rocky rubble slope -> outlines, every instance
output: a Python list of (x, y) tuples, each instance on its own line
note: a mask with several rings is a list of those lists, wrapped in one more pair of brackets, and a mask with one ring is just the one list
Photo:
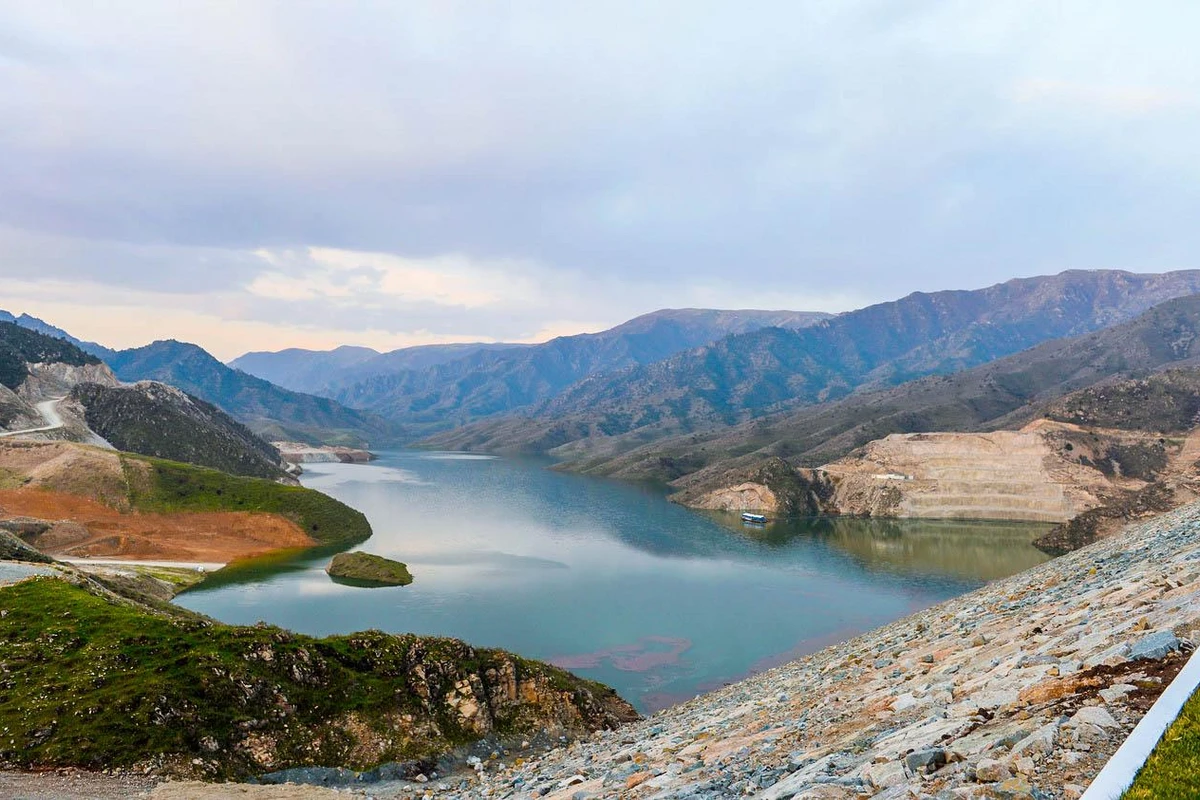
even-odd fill
[(481, 764), (480, 778), (372, 794), (397, 797), (516, 798), (713, 799), (749, 795), (767, 800), (790, 798), (1046, 798), (1077, 797), (1182, 665), (1200, 626), (1200, 504), (1193, 504), (1079, 551), (836, 646), (658, 714), (642, 722), (549, 753), (529, 764)]

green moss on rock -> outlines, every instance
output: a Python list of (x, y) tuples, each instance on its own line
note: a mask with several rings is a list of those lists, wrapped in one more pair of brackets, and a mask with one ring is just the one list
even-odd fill
[(325, 570), (335, 581), (368, 587), (395, 586), (403, 586), (412, 583), (413, 579), (405, 564), (376, 555), (363, 552), (349, 552), (335, 555)]

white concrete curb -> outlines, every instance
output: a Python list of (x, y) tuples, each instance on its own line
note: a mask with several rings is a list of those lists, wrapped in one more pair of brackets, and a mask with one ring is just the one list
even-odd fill
[(1130, 785), (1168, 727), (1174, 722), (1183, 706), (1200, 684), (1200, 657), (1195, 652), (1188, 662), (1134, 729), (1129, 736), (1096, 777), (1082, 796), (1081, 800), (1117, 800)]

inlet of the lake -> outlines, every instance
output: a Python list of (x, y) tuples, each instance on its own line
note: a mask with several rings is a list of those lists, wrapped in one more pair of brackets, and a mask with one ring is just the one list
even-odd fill
[(1030, 544), (1047, 527), (1012, 523), (873, 520), (841, 518), (779, 520), (762, 527), (743, 525), (735, 514), (695, 512), (672, 504), (660, 488), (579, 476), (547, 469), (545, 462), (437, 452), (388, 452), (371, 465), (309, 464), (302, 482), (366, 513), (375, 535), (359, 548), (408, 563), (416, 582), (406, 587), (369, 589), (334, 584), (322, 570), (329, 556), (271, 560), (238, 579), (180, 595), (179, 604), (229, 623), (250, 624), (260, 620), (310, 634), (346, 633), (369, 628), (453, 637), (548, 661), (612, 686), (646, 713), (859, 633), (1042, 562), (1048, 558)]

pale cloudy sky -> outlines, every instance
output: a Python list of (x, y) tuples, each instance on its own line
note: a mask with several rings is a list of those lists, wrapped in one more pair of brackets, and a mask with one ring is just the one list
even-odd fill
[(198, 342), (225, 359), (249, 350), (356, 343), (385, 348), (436, 341), (537, 339), (610, 325), (656, 307), (702, 306), (842, 310), (920, 289), (967, 288), (1070, 268), (1200, 268), (1200, 61), (1194, 53), (1200, 6), (1191, 0), (1004, 0), (771, 0), (315, 2), (7, 1), (0, 5), (0, 308), (42, 316), (80, 336), (122, 347), (169, 336)]

